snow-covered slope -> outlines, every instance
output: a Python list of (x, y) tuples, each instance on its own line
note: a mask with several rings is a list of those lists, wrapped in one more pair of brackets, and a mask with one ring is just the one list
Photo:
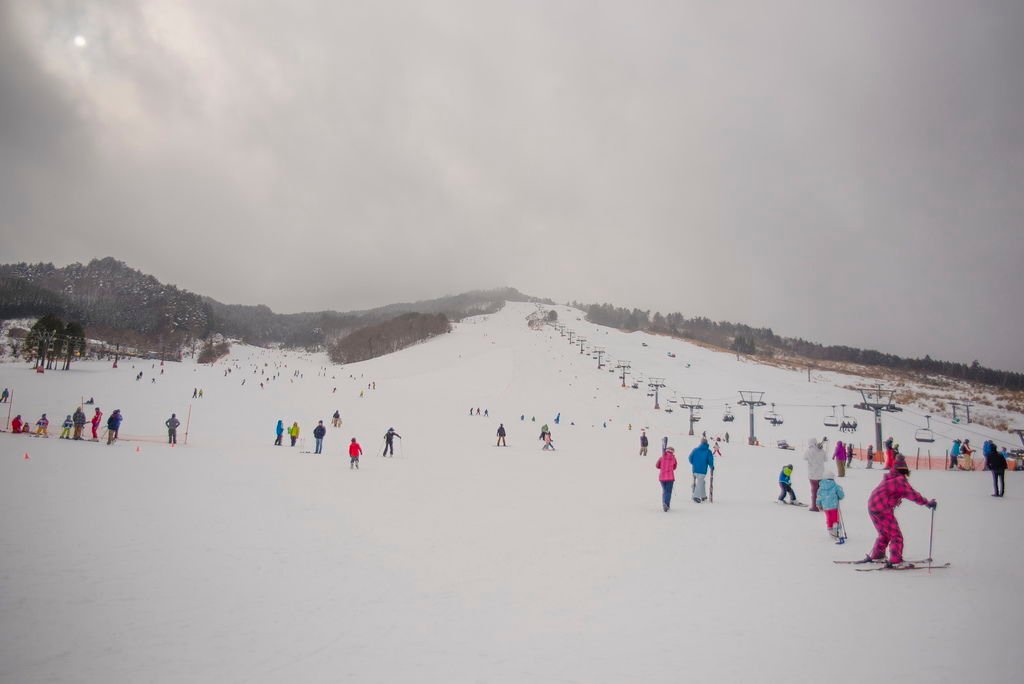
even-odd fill
[[(739, 389), (762, 390), (786, 420), (778, 428), (756, 419), (763, 443), (841, 435), (822, 427), (823, 406), (860, 400), (837, 386), (857, 380), (779, 370), (672, 340), (590, 326), (572, 308), (556, 307), (561, 321), (633, 367), (633, 375), (664, 377), (663, 408), (673, 393), (702, 397), (706, 410), (696, 430), (732, 436), (716, 469), (713, 506), (688, 501), (689, 474), (682, 462), (673, 510), (662, 513), (654, 447), (664, 434), (684, 457), (695, 444), (682, 411), (655, 411), (646, 391), (629, 388), (551, 328), (535, 333), (525, 325), (533, 305), (510, 304), (498, 314), (465, 320), (454, 332), (402, 352), (344, 368), (329, 365), (324, 356), (239, 347), (215, 366), (134, 364), (78, 363), (72, 371), (37, 374), (19, 364), (0, 365), (0, 384), (14, 389), (14, 411), (34, 420), (45, 410), (55, 425), (84, 397), (94, 397), (105, 413), (121, 407), (127, 439), (112, 445), (21, 437), (0, 433), (0, 681), (485, 682), (863, 681), (881, 676), (904, 682), (1014, 679), (1018, 602), (1013, 592), (1021, 577), (1020, 478), (1009, 472), (1005, 499), (991, 499), (988, 473), (917, 472), (911, 478), (917, 489), (941, 502), (934, 518), (934, 558), (954, 563), (946, 570), (860, 573), (830, 561), (863, 556), (874, 539), (864, 503), (880, 472), (854, 468), (843, 481), (847, 546), (830, 543), (820, 514), (776, 504), (778, 469), (792, 461), (797, 495), (810, 497), (801, 452), (745, 446), (746, 412), (735, 407)], [(908, 503), (900, 511), (910, 559), (928, 555), (930, 512)], [(188, 421), (188, 445), (163, 445), (163, 422), (172, 411)], [(312, 427), (338, 409), (344, 423), (328, 429), (324, 455), (310, 455)], [(272, 446), (276, 420), (300, 422), (300, 447)], [(887, 419), (884, 429), (913, 454), (913, 424)], [(382, 435), (392, 425), (402, 436), (392, 460), (379, 457)], [(367, 450), (357, 472), (343, 455), (352, 436)], [(542, 452), (537, 438), (542, 422), (551, 425), (558, 451)], [(869, 415), (859, 411), (856, 444), (871, 442)], [(652, 438), (651, 456), (636, 455), (642, 426)], [(973, 426), (948, 426), (981, 443), (987, 431)], [(507, 427), (509, 448), (494, 447), (499, 421)], [(725, 402), (733, 403), (736, 422), (720, 422)]]

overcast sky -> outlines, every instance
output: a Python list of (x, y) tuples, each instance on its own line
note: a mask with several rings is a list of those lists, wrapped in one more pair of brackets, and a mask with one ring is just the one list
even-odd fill
[(1024, 3), (1016, 0), (662, 2), (410, 0), (388, 2), (199, 0), (107, 1), (0, 0), (0, 240), (4, 261), (70, 263), (110, 255), (162, 280), (228, 303), (265, 304), (280, 312), (362, 308), (505, 285), (559, 301), (598, 302), (771, 326), (779, 334), (1024, 371), (1024, 268)]

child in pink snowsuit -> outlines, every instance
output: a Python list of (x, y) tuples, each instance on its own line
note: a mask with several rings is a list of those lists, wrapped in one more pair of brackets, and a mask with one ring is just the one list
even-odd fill
[(868, 502), (869, 516), (878, 533), (877, 538), (869, 557), (872, 561), (884, 559), (887, 546), (889, 550), (889, 564), (897, 565), (903, 562), (903, 535), (893, 511), (905, 498), (935, 510), (937, 504), (934, 499), (929, 500), (913, 489), (908, 480), (909, 472), (905, 459), (897, 456), (894, 469), (886, 473), (880, 483), (872, 492)]

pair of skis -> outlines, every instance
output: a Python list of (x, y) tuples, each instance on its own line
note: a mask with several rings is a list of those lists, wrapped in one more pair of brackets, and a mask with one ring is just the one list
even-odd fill
[(926, 559), (907, 561), (905, 565), (891, 566), (884, 560), (865, 559), (848, 561), (844, 560), (838, 560), (832, 561), (836, 564), (851, 565), (863, 565), (872, 567), (859, 567), (854, 569), (862, 572), (892, 570), (898, 571), (907, 570), (924, 570), (949, 568), (952, 564), (948, 562), (941, 564), (931, 564), (933, 559)]

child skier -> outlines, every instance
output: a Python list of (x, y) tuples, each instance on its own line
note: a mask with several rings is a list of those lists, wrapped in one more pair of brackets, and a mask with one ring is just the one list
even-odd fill
[(48, 437), (48, 429), (49, 421), (46, 414), (43, 413), (36, 423), (36, 430), (35, 434), (38, 436)]
[(362, 453), (362, 449), (354, 436), (351, 440), (349, 447), (350, 465), (350, 469), (359, 469), (359, 458)]
[(661, 484), (663, 492), (663, 511), (667, 512), (670, 507), (672, 492), (675, 478), (674, 472), (677, 467), (677, 462), (673, 447), (668, 447), (664, 452), (661, 458), (656, 462), (656, 466), (659, 470), (659, 480)]
[(71, 431), (74, 425), (70, 413), (66, 418), (62, 425), (62, 430), (59, 437), (61, 439), (70, 439)]
[(935, 499), (929, 500), (913, 489), (908, 480), (910, 472), (904, 458), (900, 456), (894, 460), (894, 468), (885, 474), (881, 482), (871, 493), (868, 503), (869, 515), (874, 526), (879, 533), (871, 553), (864, 560), (872, 561), (884, 559), (887, 546), (889, 550), (889, 560), (887, 565), (896, 567), (903, 566), (903, 536), (893, 510), (906, 498), (934, 510), (938, 506)]
[(845, 497), (843, 488), (835, 482), (835, 475), (830, 468), (826, 468), (823, 477), (820, 482), (816, 502), (819, 508), (825, 510), (826, 527), (831, 535), (838, 539), (840, 535), (839, 512), (839, 501)]
[(785, 500), (787, 494), (790, 498), (790, 504), (797, 505), (798, 503), (795, 493), (791, 485), (791, 477), (793, 470), (793, 464), (787, 464), (780, 470), (779, 479), (780, 494), (777, 500), (781, 503), (786, 503)]

